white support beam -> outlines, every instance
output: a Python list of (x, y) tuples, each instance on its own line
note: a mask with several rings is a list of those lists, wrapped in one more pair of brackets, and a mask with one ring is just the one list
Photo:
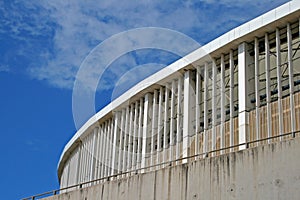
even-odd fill
[(107, 122), (104, 122), (103, 126), (102, 127), (102, 140), (101, 138), (102, 142), (102, 152), (101, 161), (102, 165), (101, 170), (101, 176), (102, 178), (105, 177), (105, 160), (106, 144), (105, 139), (106, 135), (105, 137), (106, 132)]
[(254, 58), (255, 72), (255, 103), (256, 117), (255, 121), (256, 127), (255, 125), (256, 136), (256, 140), (259, 140), (260, 138), (260, 101), (260, 88), (259, 84), (260, 80), (259, 75), (260, 74), (259, 69), (259, 45), (258, 38), (255, 38), (254, 45), (254, 50), (255, 54)]
[(100, 178), (101, 162), (100, 160), (101, 142), (100, 128), (98, 125), (97, 130), (97, 147), (96, 162), (97, 160), (96, 165), (96, 179), (99, 179)]
[[(194, 103), (193, 98), (193, 94), (192, 79), (192, 73), (190, 70), (186, 70), (184, 74), (184, 93), (183, 118), (183, 157), (186, 157), (191, 155), (190, 148), (190, 137), (195, 134), (194, 133), (192, 121), (192, 108)], [(184, 158), (183, 163), (185, 163), (189, 160), (185, 159)]]
[(136, 167), (137, 155), (137, 145), (138, 137), (137, 139), (138, 133), (138, 106), (139, 102), (137, 100), (135, 103), (134, 112), (134, 116), (133, 133), (133, 141), (132, 158), (132, 169), (133, 171)]
[(78, 157), (77, 162), (76, 166), (77, 164), (76, 176), (75, 174), (76, 178), (75, 179), (76, 183), (80, 183), (81, 182), (80, 178), (81, 174), (80, 168), (81, 162), (81, 150), (82, 142), (80, 141), (78, 145), (77, 149)]
[[(230, 72), (230, 146), (233, 146), (235, 142), (234, 139), (234, 101), (233, 103), (234, 99), (234, 65), (233, 54), (233, 50), (230, 50), (229, 58)], [(233, 150), (233, 148), (230, 148), (231, 153)]]
[(204, 125), (203, 142), (203, 153), (206, 153), (202, 155), (204, 156), (202, 157), (206, 157), (208, 155), (206, 154), (208, 151), (208, 117), (208, 69), (208, 64), (206, 61), (204, 68)]
[(123, 160), (123, 171), (124, 173), (127, 169), (127, 163), (128, 155), (127, 157), (128, 149), (128, 145), (129, 129), (129, 106), (127, 106), (126, 109), (125, 127), (124, 136), (124, 143)]
[(175, 122), (176, 118), (175, 113), (175, 97), (176, 83), (174, 79), (173, 78), (171, 85), (171, 97), (170, 108), (171, 106), (170, 115), (170, 149), (169, 160), (173, 160), (174, 159), (173, 154), (174, 156), (174, 148), (173, 150), (175, 143), (176, 140), (175, 135), (176, 131), (175, 126)]
[(92, 143), (91, 160), (90, 178), (90, 180), (92, 180), (96, 179), (95, 174), (96, 176), (96, 158), (97, 152), (96, 154), (97, 146), (97, 136), (98, 138), (97, 131), (98, 131), (97, 128), (94, 128), (92, 138), (93, 136)]
[(107, 126), (105, 134), (105, 144), (106, 142), (105, 149), (105, 158), (104, 162), (105, 166), (104, 174), (106, 178), (109, 174), (108, 171), (109, 171), (108, 167), (109, 168), (108, 162), (109, 158), (109, 138), (110, 130), (111, 126), (110, 128), (111, 121), (109, 120), (107, 120)]
[[(148, 148), (149, 135), (150, 117), (149, 119), (150, 113), (150, 109), (152, 106), (152, 95), (149, 93), (148, 92), (145, 96), (144, 104), (143, 129), (142, 147), (142, 155), (141, 168), (143, 168), (147, 166), (147, 162), (146, 160), (149, 155)], [(144, 171), (146, 170), (142, 170), (142, 174)]]
[[(221, 68), (220, 86), (221, 104), (221, 113), (220, 111), (221, 116), (220, 133), (220, 149), (225, 148), (225, 118), (226, 114), (225, 105), (225, 69), (224, 54), (222, 54), (221, 57), (221, 64), (220, 62)], [(223, 150), (221, 150), (220, 154), (224, 154), (226, 152)]]
[(157, 138), (157, 164), (160, 163), (162, 158), (161, 157), (160, 153), (162, 150), (161, 144), (162, 144), (163, 123), (162, 109), (163, 107), (163, 88), (161, 85), (159, 92), (159, 97), (158, 114), (158, 121)]
[[(217, 105), (216, 100), (217, 93), (216, 89), (216, 85), (217, 79), (216, 80), (217, 75), (217, 71), (215, 61), (213, 58), (212, 65), (212, 142), (211, 149), (212, 151), (216, 150), (216, 124), (217, 116), (216, 109)], [(213, 151), (212, 156), (215, 156), (215, 152), (214, 153)]]
[(123, 168), (123, 159), (124, 143), (124, 132), (125, 122), (125, 118), (126, 116), (125, 109), (122, 109), (121, 119), (120, 134), (120, 143), (119, 148), (118, 165), (118, 173), (121, 173)]
[(138, 138), (137, 155), (137, 168), (139, 168), (141, 167), (142, 153), (142, 143), (143, 139), (142, 141), (143, 133), (143, 114), (144, 110), (143, 112), (144, 106), (144, 99), (142, 98), (140, 98), (139, 111), (138, 128)]
[[(271, 98), (270, 81), (270, 51), (268, 34), (267, 32), (265, 35), (265, 63), (266, 81), (266, 93), (267, 111), (267, 137), (271, 137), (272, 135), (272, 131), (271, 106)], [(269, 139), (268, 142), (270, 142)]]
[[(279, 135), (282, 135), (283, 133), (283, 117), (282, 98), (282, 80), (281, 61), (281, 48), (280, 33), (279, 28), (276, 28), (276, 55), (277, 73), (277, 80), (278, 98), (278, 103), (277, 101), (278, 107), (278, 121)], [(280, 140), (282, 140), (282, 137), (280, 137)]]
[(155, 163), (154, 158), (155, 160), (154, 156), (156, 153), (155, 147), (155, 143), (157, 140), (157, 123), (158, 125), (157, 112), (158, 112), (157, 105), (158, 91), (156, 90), (154, 90), (153, 99), (152, 120), (151, 135), (151, 159), (150, 164), (153, 165)]
[(133, 134), (133, 118), (134, 106), (135, 105), (131, 104), (130, 109), (129, 126), (128, 143), (128, 153), (127, 158), (128, 156), (127, 163), (127, 167), (128, 171), (131, 170), (132, 166), (132, 157), (133, 153), (132, 150), (133, 136), (132, 138)]
[[(242, 144), (248, 142), (249, 132), (249, 111), (248, 113), (249, 107), (249, 98), (248, 94), (249, 88), (249, 66), (248, 68), (250, 58), (249, 57), (248, 47), (246, 43), (243, 43), (239, 45), (238, 50), (238, 85), (239, 91), (238, 89), (239, 107), (239, 144)], [(240, 145), (239, 150), (247, 148), (247, 145)]]
[[(196, 155), (199, 154), (199, 146), (200, 128), (200, 115), (201, 111), (200, 106), (201, 100), (200, 95), (201, 97), (201, 79), (200, 66), (197, 66), (196, 69), (196, 98), (195, 107), (196, 105), (195, 112), (195, 124), (196, 122), (195, 129), (195, 150), (194, 154)], [(197, 159), (197, 157), (194, 158)]]
[[(177, 90), (178, 90), (177, 95), (177, 131), (176, 136), (177, 136), (176, 140), (177, 142), (176, 155), (176, 159), (179, 159), (181, 155), (181, 151), (180, 144), (182, 140), (182, 78), (181, 75), (178, 79), (178, 83)], [(178, 164), (178, 162), (175, 163)]]
[(119, 146), (118, 141), (120, 138), (120, 133), (119, 129), (120, 123), (120, 112), (116, 111), (114, 115), (114, 133), (113, 141), (112, 158), (112, 164), (111, 169), (112, 167), (111, 173), (112, 175), (116, 173), (117, 169), (117, 164), (118, 156), (119, 150), (118, 152)]
[(289, 67), (288, 68), (289, 72), (289, 76), (290, 102), (290, 112), (291, 132), (293, 133), (293, 137), (295, 137), (296, 124), (295, 122), (296, 120), (295, 115), (294, 96), (294, 75), (293, 64), (293, 60), (292, 55), (293, 57), (292, 40), (292, 36), (290, 24), (288, 22), (287, 27), (287, 31), (288, 49), (288, 63)]
[(164, 113), (164, 130), (163, 147), (163, 162), (166, 162), (167, 160), (167, 150), (169, 147), (169, 142), (168, 140), (170, 132), (169, 121), (169, 89), (170, 87), (168, 83), (165, 87), (165, 96)]

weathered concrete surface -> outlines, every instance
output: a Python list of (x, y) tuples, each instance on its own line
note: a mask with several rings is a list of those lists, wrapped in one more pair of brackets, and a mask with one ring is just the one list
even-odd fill
[(300, 199), (300, 138), (295, 139), (258, 147), (216, 157), (196, 161), (186, 164), (173, 167), (169, 167), (155, 172), (151, 172), (109, 182), (47, 198), (47, 200), (93, 200), (95, 199), (106, 200), (197, 200), (201, 199), (208, 200), (214, 199), (219, 200), (237, 199), (250, 200), (256, 199), (273, 200), (279, 199), (286, 200)]

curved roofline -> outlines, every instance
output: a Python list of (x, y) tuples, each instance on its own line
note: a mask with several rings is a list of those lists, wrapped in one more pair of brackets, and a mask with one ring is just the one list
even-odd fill
[(288, 22), (296, 16), (299, 17), (300, 13), (300, 1), (293, 0), (278, 7), (260, 16), (233, 29), (217, 38), (200, 48), (187, 55), (138, 83), (106, 106), (92, 117), (82, 126), (65, 146), (62, 153), (57, 167), (58, 177), (60, 177), (64, 162), (67, 160), (68, 156), (81, 140), (88, 132), (98, 124), (99, 120), (111, 115), (114, 110), (121, 107), (133, 97), (135, 97), (144, 91), (145, 92), (156, 84), (164, 84), (174, 73), (184, 69), (191, 65), (198, 65), (198, 64), (209, 60), (209, 58), (220, 54), (238, 46), (242, 42), (252, 41), (254, 37), (259, 37), (269, 30), (279, 27)]

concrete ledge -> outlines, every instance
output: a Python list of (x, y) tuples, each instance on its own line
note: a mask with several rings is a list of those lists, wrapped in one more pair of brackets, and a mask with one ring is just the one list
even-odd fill
[(274, 200), (286, 199), (293, 200), (299, 199), (300, 195), (300, 137), (295, 139), (274, 143), (216, 157), (200, 160), (177, 166), (165, 168), (157, 171), (136, 175), (131, 177), (113, 181), (77, 190), (46, 198), (48, 200), (91, 200), (95, 199), (108, 200), (157, 200), (166, 199), (171, 200), (216, 199), (221, 200), (236, 199), (251, 200), (255, 199)]

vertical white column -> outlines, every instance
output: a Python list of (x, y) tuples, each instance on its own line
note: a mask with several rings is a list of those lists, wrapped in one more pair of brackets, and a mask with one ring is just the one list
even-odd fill
[(255, 72), (255, 101), (256, 117), (255, 122), (256, 120), (256, 140), (259, 140), (260, 138), (260, 91), (259, 93), (260, 89), (259, 83), (260, 81), (259, 74), (259, 43), (257, 38), (255, 38), (254, 44), (255, 58), (254, 56)]
[(136, 154), (137, 150), (137, 143), (138, 129), (137, 131), (138, 127), (138, 101), (135, 102), (134, 112), (134, 116), (133, 133), (133, 141), (132, 158), (132, 168), (133, 170), (136, 168), (137, 152)]
[(295, 119), (296, 121), (295, 115), (294, 96), (294, 83), (293, 60), (292, 55), (293, 51), (292, 46), (292, 36), (290, 24), (288, 22), (287, 27), (287, 31), (288, 49), (288, 57), (289, 73), (289, 77), (290, 95), (290, 106), (291, 120), (290, 118), (291, 124), (291, 132), (293, 133), (293, 137), (295, 137), (295, 132), (296, 128)]
[(78, 149), (78, 153), (77, 166), (76, 174), (76, 178), (75, 180), (76, 184), (78, 184), (82, 181), (80, 180), (81, 172), (81, 166), (80, 168), (81, 162), (81, 150), (82, 142), (80, 139), (80, 141), (77, 148)]
[(157, 114), (158, 110), (157, 109), (157, 105), (158, 91), (156, 90), (154, 90), (153, 98), (153, 102), (152, 119), (152, 123), (151, 140), (151, 164), (152, 166), (155, 162), (154, 160), (155, 150), (155, 141), (157, 137), (157, 127), (158, 123)]
[(122, 109), (121, 119), (120, 132), (120, 143), (119, 148), (118, 165), (118, 173), (121, 173), (123, 168), (123, 160), (124, 144), (124, 135), (125, 119), (125, 109)]
[[(149, 130), (148, 130), (150, 125), (149, 124), (150, 120), (149, 117), (152, 99), (152, 95), (149, 93), (148, 92), (145, 96), (144, 109), (144, 115), (143, 130), (142, 147), (142, 157), (141, 166), (142, 168), (147, 167), (146, 158), (149, 156), (146, 154), (150, 153), (147, 151), (148, 147), (148, 141), (149, 133), (148, 135)], [(143, 173), (146, 170), (142, 170)]]
[(171, 89), (171, 100), (170, 105), (171, 103), (170, 118), (170, 150), (169, 159), (170, 161), (174, 159), (174, 148), (173, 150), (175, 143), (175, 118), (175, 97), (176, 83), (174, 79), (172, 80)]
[(87, 152), (86, 143), (86, 138), (84, 138), (82, 139), (83, 143), (83, 149), (82, 147), (83, 158), (82, 167), (83, 171), (82, 182), (85, 182), (86, 180), (86, 150)]
[(120, 114), (117, 110), (114, 115), (114, 122), (115, 120), (113, 133), (114, 135), (113, 139), (112, 156), (112, 160), (111, 173), (112, 175), (116, 173), (118, 166), (117, 168), (118, 152), (119, 146), (118, 141), (120, 138), (119, 128), (120, 124), (119, 124), (120, 118), (119, 116)]
[[(249, 129), (249, 115), (248, 111), (249, 107), (248, 108), (249, 101), (248, 92), (249, 88), (248, 83), (248, 75), (249, 77), (248, 68), (248, 63), (247, 58), (248, 60), (247, 43), (243, 43), (239, 45), (238, 50), (238, 86), (239, 90), (238, 94), (239, 100), (239, 145), (248, 141)], [(240, 145), (238, 149), (244, 149), (248, 146), (244, 145)]]
[[(200, 66), (197, 66), (196, 69), (196, 109), (195, 116), (196, 122), (195, 133), (196, 131), (195, 138), (195, 155), (199, 154), (199, 144), (200, 126), (200, 111), (201, 113), (200, 105), (201, 101), (200, 97), (201, 93), (201, 85)], [(197, 159), (197, 157), (194, 158)]]
[[(180, 144), (182, 140), (182, 77), (179, 77), (178, 80), (178, 86), (177, 91), (178, 89), (177, 104), (177, 142), (176, 155), (176, 159), (179, 159), (181, 154), (180, 145)], [(178, 164), (178, 162), (175, 163)]]
[(127, 161), (128, 163), (127, 159), (128, 147), (128, 142), (129, 132), (128, 134), (129, 128), (129, 106), (127, 106), (126, 109), (125, 127), (124, 136), (124, 143), (123, 160), (123, 172), (125, 172), (127, 168)]
[[(192, 109), (195, 103), (194, 96), (193, 81), (192, 74), (193, 73), (189, 70), (185, 72), (184, 77), (184, 103), (183, 108), (184, 112), (183, 117), (183, 157), (186, 157), (191, 155), (190, 148), (190, 142), (191, 144), (190, 137), (191, 137), (195, 134), (193, 129), (193, 125), (194, 125), (192, 122), (194, 115), (192, 112)], [(183, 161), (184, 163), (188, 161), (189, 160), (185, 159)]]
[[(221, 116), (220, 133), (220, 149), (225, 148), (225, 118), (226, 114), (225, 107), (225, 69), (224, 54), (222, 54), (221, 57), (221, 76), (220, 81), (221, 87), (220, 85), (221, 105)], [(224, 154), (225, 151), (223, 150), (221, 150), (220, 154)]]
[(101, 162), (100, 158), (101, 154), (100, 155), (101, 151), (101, 139), (100, 130), (100, 126), (98, 126), (97, 129), (97, 148), (96, 152), (97, 150), (96, 159), (96, 179), (99, 179), (100, 178), (101, 166)]
[(133, 152), (132, 152), (133, 134), (133, 118), (134, 106), (135, 105), (131, 104), (130, 109), (129, 126), (128, 143), (128, 153), (127, 158), (128, 156), (127, 163), (127, 169), (130, 170), (132, 166), (132, 162), (131, 164), (132, 158)]
[(139, 119), (137, 120), (139, 120), (138, 124), (139, 122), (138, 131), (138, 145), (137, 149), (138, 147), (137, 153), (138, 151), (137, 158), (137, 168), (140, 168), (141, 167), (142, 153), (142, 146), (143, 138), (142, 140), (143, 134), (143, 113), (144, 103), (144, 99), (142, 98), (140, 98), (139, 115)]
[(92, 147), (91, 158), (91, 163), (90, 176), (90, 180), (94, 180), (96, 177), (95, 178), (96, 170), (96, 158), (97, 142), (97, 132), (98, 132), (97, 128), (94, 128), (93, 133)]
[(161, 146), (162, 142), (162, 138), (163, 124), (163, 118), (162, 114), (163, 102), (163, 89), (164, 88), (160, 87), (159, 96), (158, 114), (158, 121), (157, 138), (157, 164), (161, 163), (161, 154), (160, 156), (162, 150)]
[[(230, 146), (233, 146), (234, 144), (234, 101), (233, 103), (234, 99), (234, 65), (233, 54), (233, 50), (230, 50), (229, 60), (230, 66)], [(233, 151), (233, 148), (230, 148), (230, 151)]]
[(114, 151), (113, 153), (115, 147), (114, 143), (115, 133), (114, 135), (115, 130), (114, 129), (115, 125), (115, 121), (114, 117), (112, 117), (111, 122), (110, 138), (109, 141), (109, 170), (108, 172), (109, 176), (113, 175), (114, 169), (111, 167), (114, 165), (113, 155)]
[[(208, 97), (208, 64), (206, 61), (204, 68), (204, 125), (203, 142), (203, 152), (206, 153), (208, 152), (208, 138), (207, 134), (208, 130)], [(207, 154), (203, 156), (206, 157), (207, 155)]]
[[(279, 135), (283, 134), (283, 116), (282, 99), (282, 82), (281, 61), (281, 48), (280, 33), (278, 27), (276, 30), (276, 53), (277, 71), (277, 80), (278, 98), (278, 117)], [(282, 139), (280, 136), (280, 140)]]
[(167, 150), (169, 147), (169, 142), (168, 140), (170, 132), (169, 123), (169, 88), (170, 88), (169, 84), (166, 84), (165, 89), (165, 95), (164, 116), (164, 127), (163, 150), (163, 162), (166, 162), (167, 160)]
[(104, 161), (105, 167), (104, 174), (106, 178), (108, 175), (108, 169), (109, 165), (108, 167), (109, 151), (109, 139), (110, 129), (110, 125), (111, 121), (109, 119), (106, 124), (106, 129), (104, 137), (105, 139), (105, 159)]
[[(216, 113), (216, 94), (217, 96), (216, 87), (216, 83), (217, 71), (215, 61), (214, 59), (212, 62), (212, 140), (211, 151), (216, 150), (216, 118), (217, 120)], [(212, 152), (212, 156), (215, 156), (216, 153), (214, 152)]]
[(100, 173), (100, 177), (103, 178), (104, 176), (104, 163), (105, 155), (104, 157), (105, 153), (104, 155), (105, 149), (105, 143), (104, 138), (105, 130), (104, 132), (105, 128), (105, 123), (106, 122), (102, 123), (100, 130), (101, 128), (101, 155), (99, 161), (100, 159), (101, 166)]
[[(267, 137), (271, 137), (272, 135), (272, 127), (271, 110), (271, 98), (270, 81), (270, 49), (269, 44), (268, 33), (266, 33), (265, 36), (265, 62), (266, 80), (266, 93), (267, 111)], [(269, 139), (268, 142), (270, 142)]]

